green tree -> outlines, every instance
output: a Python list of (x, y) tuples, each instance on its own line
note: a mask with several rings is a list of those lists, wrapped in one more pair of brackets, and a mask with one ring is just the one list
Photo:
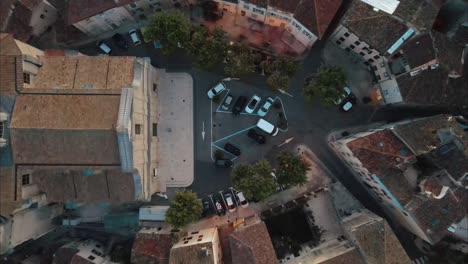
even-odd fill
[(226, 57), (228, 49), (228, 42), (225, 36), (225, 32), (221, 29), (217, 28), (210, 34), (206, 28), (202, 27), (197, 27), (192, 34), (191, 41), (187, 45), (187, 49), (189, 54), (194, 58), (197, 65), (201, 68), (208, 69), (212, 69), (217, 66), (221, 64)]
[(158, 40), (161, 44), (163, 53), (168, 55), (174, 53), (178, 47), (182, 47), (186, 45), (190, 38), (191, 29), (191, 25), (188, 19), (179, 11), (169, 11), (165, 12), (161, 12), (154, 16), (151, 20), (149, 24), (142, 33), (146, 42), (154, 41)]
[(326, 105), (333, 105), (336, 100), (340, 98), (343, 93), (343, 89), (346, 83), (346, 78), (344, 72), (342, 68), (338, 66), (324, 66), (319, 69), (318, 76), (304, 87), (304, 95), (306, 99), (311, 100), (316, 97), (319, 97), (322, 103)]
[(302, 158), (299, 155), (286, 151), (280, 154), (277, 158), (278, 165), (277, 174), (277, 178), (278, 184), (285, 186), (287, 188), (297, 185), (304, 185), (307, 181), (307, 176), (306, 174), (309, 168)]
[(185, 190), (186, 191), (178, 191), (175, 196), (173, 200), (170, 202), (170, 206), (166, 213), (166, 222), (170, 224), (176, 228), (180, 228), (188, 224), (197, 220), (201, 217), (202, 211), (202, 205), (196, 194), (194, 192)]
[(253, 73), (255, 69), (255, 57), (251, 49), (244, 45), (234, 45), (229, 49), (226, 59), (227, 64), (224, 70), (227, 75), (234, 77), (244, 76)]
[(270, 164), (265, 160), (259, 160), (256, 164), (252, 165), (246, 164), (240, 164), (236, 166), (233, 170), (231, 174), (231, 178), (234, 185), (237, 189), (241, 190), (248, 199), (252, 199), (256, 201), (260, 201), (272, 195), (275, 191), (276, 185), (270, 173), (272, 170)]
[(282, 89), (286, 89), (290, 86), (288, 85), (290, 80), (295, 74), (299, 68), (298, 62), (294, 61), (288, 57), (280, 56), (274, 60), (268, 60), (262, 61), (261, 66), (267, 76), (268, 74), (267, 82), (270, 87), (275, 90)]
[(287, 89), (290, 78), (288, 76), (280, 74), (282, 73), (278, 71), (276, 71), (269, 75), (267, 79), (267, 83), (271, 88), (275, 90), (282, 89)]

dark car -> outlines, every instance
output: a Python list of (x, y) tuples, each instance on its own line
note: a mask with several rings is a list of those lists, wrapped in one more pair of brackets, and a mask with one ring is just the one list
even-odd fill
[(123, 36), (117, 33), (112, 36), (112, 38), (115, 42), (116, 46), (123, 50), (127, 50), (128, 49), (128, 45), (125, 40)]
[(224, 167), (228, 168), (233, 166), (233, 162), (229, 159), (216, 159), (215, 164), (216, 166), (220, 167)]
[(247, 102), (247, 97), (243, 96), (241, 96), (236, 100), (236, 104), (235, 102), (232, 112), (235, 115), (239, 115), (245, 107)]
[(235, 146), (229, 143), (227, 143), (224, 145), (224, 149), (228, 152), (236, 156), (240, 156), (241, 154), (241, 150)]
[(214, 214), (215, 212), (212, 207), (211, 202), (211, 200), (207, 199), (203, 199), (202, 201), (203, 207), (202, 216), (204, 217), (208, 217)]
[(257, 131), (254, 129), (250, 129), (247, 134), (248, 136), (249, 137), (254, 140), (259, 144), (264, 144), (266, 143), (266, 139), (264, 135), (262, 135)]
[(278, 112), (277, 121), (277, 126), (281, 129), (286, 130), (288, 127), (288, 123), (286, 118), (283, 112)]

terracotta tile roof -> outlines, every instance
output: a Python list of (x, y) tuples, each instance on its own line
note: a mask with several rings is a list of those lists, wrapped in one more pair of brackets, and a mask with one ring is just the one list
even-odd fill
[(133, 244), (131, 258), (131, 263), (144, 263), (165, 264), (169, 263), (169, 259), (170, 251), (172, 247), (178, 240), (175, 234), (168, 233), (164, 233), (150, 232), (144, 231), (146, 232), (140, 232), (137, 234)]
[(320, 264), (364, 264), (366, 263), (359, 252), (358, 249), (354, 248), (355, 249), (350, 250), (343, 254), (338, 255), (332, 258), (326, 260), (322, 262), (317, 262)]
[(288, 1), (282, 0), (270, 0), (269, 2), (269, 6), (271, 6), (282, 11), (290, 13), (294, 13), (295, 12), (298, 5), (302, 0), (286, 0)]
[(173, 264), (214, 264), (214, 256), (211, 254), (206, 254), (206, 249), (210, 249), (213, 247), (213, 243), (211, 242), (199, 243), (187, 246), (175, 248), (172, 248), (170, 254), (170, 263)]
[(405, 0), (400, 2), (398, 6), (393, 15), (397, 16), (410, 23), (414, 26), (420, 31), (427, 31), (431, 30), (434, 22), (441, 7), (441, 5), (436, 4), (430, 1), (412, 0)]
[[(411, 261), (398, 239), (391, 228), (385, 220), (379, 217), (373, 218), (367, 217), (367, 215), (363, 215), (363, 217), (357, 216), (359, 217), (348, 222), (345, 218), (345, 226), (349, 226), (349, 230), (354, 240), (369, 263), (378, 264), (410, 264)], [(358, 221), (354, 223), (353, 221)]]
[[(450, 74), (456, 74), (460, 75), (463, 74), (463, 66), (462, 61), (463, 55), (464, 45), (459, 45), (455, 42), (454, 42), (449, 39), (444, 35), (436, 31), (432, 31), (432, 35), (434, 39), (434, 44), (436, 48), (437, 52), (437, 58), (439, 59), (440, 67), (447, 71)], [(465, 75), (468, 75), (468, 74), (465, 68)], [(468, 63), (465, 62), (466, 66)]]
[(411, 76), (408, 74), (397, 77), (398, 86), (404, 102), (408, 104), (433, 105), (440, 105), (463, 108), (468, 106), (468, 101), (465, 99), (468, 98), (468, 89), (465, 88), (466, 83), (468, 83), (468, 74), (464, 74), (464, 76), (455, 79), (448, 77), (448, 72), (441, 68), (441, 65), (438, 69), (432, 70), (429, 69), (422, 72), (415, 76)]
[(269, 0), (245, 0), (243, 1), (248, 2), (252, 4), (256, 5), (260, 7), (266, 8), (268, 1)]
[(382, 54), (385, 54), (390, 47), (408, 30), (408, 27), (401, 23), (396, 19), (384, 12), (375, 12), (371, 6), (358, 0), (353, 0), (352, 3), (342, 19), (342, 24), (355, 34), (362, 40), (377, 50)]
[(16, 163), (31, 164), (93, 164), (120, 165), (120, 160), (117, 143), (117, 137), (115, 129), (120, 102), (120, 96), (108, 96), (46, 95), (22, 95), (17, 97), (10, 125), (14, 159)]
[[(92, 166), (86, 167), (84, 166), (80, 167), (65, 166), (60, 169), (49, 167), (43, 169), (36, 167), (31, 176), (32, 184), (36, 184), (39, 190), (47, 195), (48, 202), (73, 203), (108, 203), (117, 204), (135, 201), (135, 184), (131, 173), (122, 173), (120, 167), (112, 169), (104, 169), (99, 167), (96, 171)], [(94, 172), (90, 177), (85, 171), (88, 169)]]
[(455, 187), (455, 188), (447, 192), (444, 197), (440, 199), (436, 199), (431, 196), (428, 197), (420, 195), (414, 198), (415, 206), (408, 208), (410, 213), (414, 215), (422, 229), (435, 244), (448, 234), (447, 228), (453, 223), (456, 223), (466, 216), (466, 202), (468, 199), (468, 191), (461, 187)]
[(37, 75), (33, 80), (32, 87), (26, 89), (30, 92), (83, 93), (120, 93), (120, 89), (124, 87), (131, 87), (134, 77), (135, 57), (112, 57), (104, 56), (100, 57), (78, 56), (49, 56), (41, 58), (42, 66)]
[(320, 39), (322, 38), (332, 21), (342, 2), (342, 0), (302, 0), (297, 7), (295, 12), (294, 17), (305, 26), (312, 32)]
[(277, 263), (277, 259), (268, 231), (264, 222), (258, 222), (260, 223), (253, 224), (238, 230), (229, 236), (230, 247), (233, 263), (254, 264), (266, 264)]
[(426, 34), (419, 35), (412, 38), (402, 45), (401, 50), (407, 60), (409, 65), (411, 69), (415, 68), (436, 59), (436, 56), (432, 38), (430, 34), (426, 32)]
[(413, 162), (414, 158), (409, 149), (389, 130), (382, 130), (346, 143), (349, 148), (369, 172), (377, 176), (397, 200), (404, 206), (410, 199), (413, 192), (409, 183), (403, 173), (406, 168), (407, 164)]
[(218, 233), (221, 245), (224, 264), (231, 264), (232, 262), (232, 257), (230, 249), (229, 236), (230, 235), (235, 231), (234, 226), (233, 228), (231, 223), (230, 225), (224, 225), (220, 227), (218, 227)]
[(67, 17), (68, 17), (67, 23), (70, 25), (108, 10), (117, 7), (126, 5), (131, 3), (136, 0), (121, 0), (117, 1), (111, 0), (70, 0), (68, 3)]

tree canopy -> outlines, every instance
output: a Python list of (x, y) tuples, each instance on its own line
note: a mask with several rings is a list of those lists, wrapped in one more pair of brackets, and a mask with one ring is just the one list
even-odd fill
[(177, 192), (175, 196), (171, 202), (170, 201), (170, 206), (166, 213), (166, 222), (170, 224), (176, 228), (180, 228), (188, 224), (197, 220), (201, 217), (202, 211), (202, 205), (196, 194), (194, 192), (185, 190)]
[(276, 189), (276, 185), (271, 174), (272, 169), (268, 161), (264, 160), (259, 160), (256, 164), (252, 165), (248, 164), (240, 164), (235, 167), (234, 168), (231, 174), (231, 178), (234, 185), (237, 189), (243, 192), (246, 198), (258, 201), (262, 200), (274, 194)]
[(142, 33), (146, 42), (154, 41), (158, 40), (161, 44), (163, 53), (168, 54), (168, 55), (174, 53), (177, 48), (185, 46), (190, 39), (191, 27), (190, 21), (179, 11), (170, 11), (166, 12), (160, 12), (154, 16), (152, 18), (149, 24)]
[(318, 76), (304, 87), (304, 95), (306, 99), (311, 100), (316, 97), (319, 97), (322, 103), (326, 105), (333, 105), (335, 100), (339, 99), (341, 95), (342, 97), (344, 87), (346, 83), (346, 79), (345, 74), (342, 68), (338, 66), (323, 66), (319, 69)]
[(212, 69), (222, 63), (226, 57), (229, 45), (227, 40), (225, 36), (225, 32), (221, 29), (217, 28), (211, 33), (204, 27), (198, 27), (194, 29), (191, 37), (191, 41), (186, 46), (188, 53), (194, 58), (197, 65), (201, 68), (208, 69)]
[(233, 45), (230, 49), (227, 55), (226, 60), (227, 64), (224, 69), (226, 74), (230, 76), (235, 77), (244, 76), (253, 73), (255, 69), (255, 56), (250, 48), (244, 45)]
[(295, 61), (288, 57), (283, 56), (279, 56), (274, 60), (268, 60), (262, 61), (261, 66), (266, 74), (268, 75), (267, 82), (270, 87), (275, 90), (282, 89), (287, 90), (290, 79), (292, 78), (299, 68), (299, 64)]
[(297, 185), (304, 185), (307, 181), (307, 172), (309, 168), (302, 158), (298, 155), (290, 152), (285, 151), (280, 154), (277, 158), (278, 165), (277, 172), (277, 178), (278, 184), (282, 185), (287, 188)]

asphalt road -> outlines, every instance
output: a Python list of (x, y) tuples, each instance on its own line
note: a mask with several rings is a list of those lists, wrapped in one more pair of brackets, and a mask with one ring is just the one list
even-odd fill
[[(324, 107), (318, 101), (312, 102), (306, 102), (302, 95), (302, 88), (303, 80), (311, 73), (316, 72), (321, 63), (320, 59), (323, 46), (320, 42), (313, 47), (308, 57), (302, 63), (302, 67), (291, 82), (288, 91), (293, 97), (271, 91), (266, 85), (264, 76), (257, 75), (238, 81), (227, 83), (232, 89), (243, 87), (245, 93), (249, 96), (254, 92), (264, 95), (279, 97), (284, 103), (289, 125), (288, 131), (277, 136), (276, 142), (269, 142), (269, 148), (259, 148), (259, 153), (253, 145), (248, 155), (273, 159), (280, 151), (292, 148), (295, 144), (303, 143), (309, 146), (321, 161), (335, 177), (341, 181), (367, 208), (381, 216), (385, 216), (380, 206), (355, 179), (339, 158), (329, 148), (326, 140), (328, 134), (332, 131), (343, 130), (349, 127), (360, 126), (376, 122), (391, 122), (411, 118), (428, 116), (448, 112), (442, 108), (427, 108), (403, 106), (391, 106), (376, 108), (369, 105), (357, 104), (350, 113), (342, 113), (335, 107)], [(169, 58), (164, 56), (150, 45), (142, 45), (135, 47), (131, 43), (128, 51), (119, 51), (114, 47), (115, 55), (124, 55), (146, 57), (150, 57), (154, 67), (165, 68), (169, 71), (184, 71), (190, 73), (194, 80), (194, 98), (195, 178), (194, 183), (188, 188), (198, 193), (200, 197), (216, 192), (230, 186), (229, 174), (231, 169), (219, 168), (214, 166), (211, 155), (211, 137), (218, 138), (217, 134), (220, 129), (215, 127), (212, 136), (211, 131), (212, 125), (211, 114), (215, 106), (210, 104), (205, 92), (223, 78), (228, 77), (223, 75), (221, 67), (213, 73), (192, 68), (191, 61), (182, 51)], [(416, 258), (420, 254), (414, 245), (411, 234), (392, 224), (397, 235), (411, 258)], [(251, 120), (241, 117), (249, 121), (230, 122), (225, 118), (219, 118), (220, 113), (216, 113), (213, 124), (222, 123), (223, 128), (234, 132), (246, 127)], [(89, 55), (95, 55), (99, 53), (98, 49), (93, 45), (79, 47), (80, 52)], [(279, 141), (293, 137), (293, 142), (280, 148), (276, 146)], [(200, 135), (204, 125), (206, 134), (204, 141)], [(253, 160), (243, 160), (248, 162)]]

